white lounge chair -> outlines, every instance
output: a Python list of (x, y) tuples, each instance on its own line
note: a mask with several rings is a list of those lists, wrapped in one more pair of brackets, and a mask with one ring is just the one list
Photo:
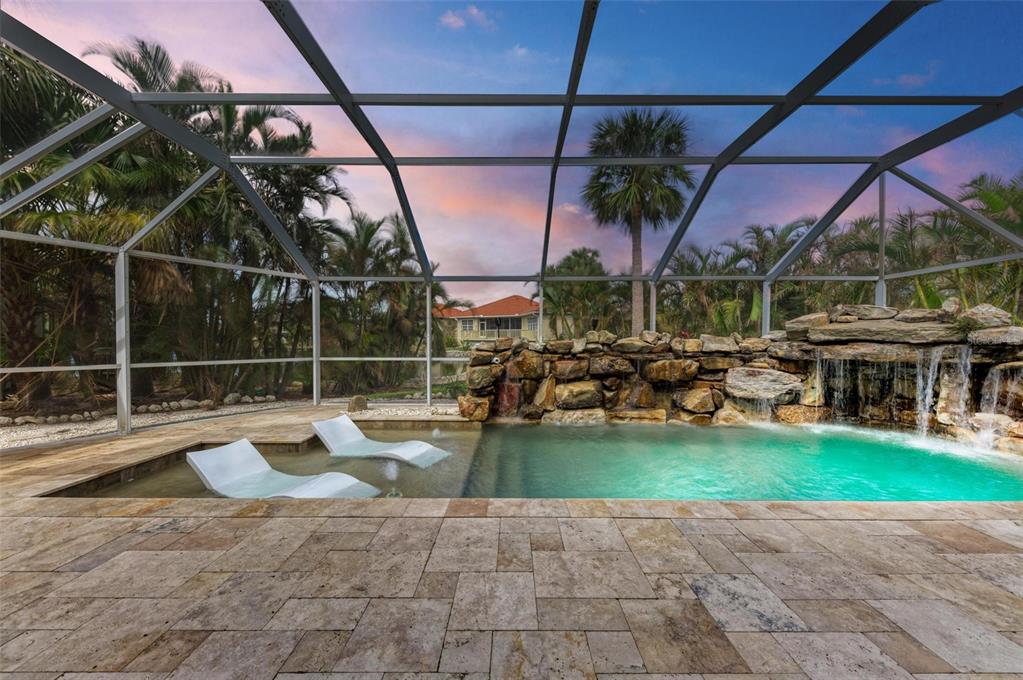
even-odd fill
[(312, 422), (315, 432), (333, 457), (384, 458), (405, 462), (420, 468), (425, 468), (447, 457), (450, 453), (425, 442), (413, 440), (401, 442), (383, 442), (367, 438), (353, 421), (346, 414), (332, 419)]
[(329, 472), (307, 476), (290, 475), (274, 470), (248, 439), (242, 439), (226, 445), (206, 450), (187, 452), (186, 459), (208, 490), (222, 496), (232, 498), (361, 498), (377, 496), (380, 490), (345, 473)]

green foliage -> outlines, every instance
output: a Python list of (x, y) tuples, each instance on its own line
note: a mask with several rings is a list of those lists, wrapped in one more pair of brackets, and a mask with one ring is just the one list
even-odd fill
[[(238, 270), (191, 266), (158, 259), (130, 258), (132, 360), (137, 362), (302, 357), (311, 354), (311, 288), (306, 280), (250, 274)], [(6, 365), (92, 364), (113, 362), (113, 259), (107, 254), (15, 241), (1, 241), (2, 362)], [(3, 220), (2, 229), (119, 246), (207, 170), (207, 165), (158, 135), (150, 133)], [(311, 165), (287, 166), (267, 165), (247, 171), (250, 181), (317, 271), (326, 273), (403, 275), (420, 273), (405, 225), (394, 215), (378, 221), (356, 213), (348, 224), (325, 217), (331, 203), (353, 204), (339, 168)], [(207, 186), (141, 244), (141, 250), (263, 269), (295, 271), (295, 266), (231, 182), (222, 177)], [(331, 283), (322, 290), (324, 355), (422, 355), (425, 351), (426, 291), (422, 284), (396, 283)], [(4, 160), (91, 109), (97, 102), (77, 88), (6, 48), (0, 48), (3, 156)], [(312, 126), (286, 106), (168, 106), (167, 113), (230, 154), (307, 155), (314, 150)], [(195, 399), (216, 398), (234, 390), (261, 390), (281, 396), (296, 380), (311, 390), (309, 364), (288, 362), (279, 364), (134, 370), (133, 396), (144, 399), (158, 389), (174, 387)], [(161, 45), (134, 38), (123, 46), (95, 45), (87, 53), (108, 56), (132, 89), (148, 91), (230, 91), (230, 84), (195, 63), (175, 63)], [(8, 197), (121, 130), (129, 121), (115, 117), (0, 183), (0, 195)], [(409, 377), (411, 367), (396, 363), (369, 369), (353, 364), (337, 374), (335, 385), (397, 385)], [(19, 374), (2, 385), (25, 403), (47, 394), (53, 374)], [(84, 394), (113, 389), (111, 384), (95, 385), (91, 373), (80, 378)], [(438, 326), (433, 334), (436, 354), (443, 355), (444, 333)], [(439, 304), (447, 304), (446, 291), (435, 283), (432, 293)]]

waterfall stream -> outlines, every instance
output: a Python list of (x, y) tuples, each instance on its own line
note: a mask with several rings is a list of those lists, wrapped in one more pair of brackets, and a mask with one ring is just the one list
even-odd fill
[[(981, 388), (981, 399), (978, 413), (991, 414), (997, 414), (1002, 382), (1002, 370), (995, 365), (988, 373)], [(994, 421), (981, 422), (978, 434), (979, 441), (986, 448), (992, 448), (996, 437)]]
[(923, 363), (926, 357), (923, 350), (918, 351), (917, 373), (916, 386), (917, 430), (920, 435), (927, 435), (930, 425), (930, 413), (934, 403), (934, 389), (942, 356), (944, 352), (945, 346), (937, 346), (931, 349), (925, 375)]
[(955, 423), (961, 426), (965, 425), (968, 418), (968, 409), (970, 397), (972, 346), (967, 344), (960, 347), (958, 362), (957, 363), (959, 392), (954, 414), (953, 413)]

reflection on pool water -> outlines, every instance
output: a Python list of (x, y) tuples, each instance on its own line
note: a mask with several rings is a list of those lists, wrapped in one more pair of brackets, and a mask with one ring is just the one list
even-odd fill
[[(419, 497), (508, 497), (825, 500), (1023, 500), (1023, 457), (976, 450), (956, 443), (899, 432), (839, 426), (684, 427), (639, 425), (580, 426), (494, 425), (478, 431), (373, 430), (372, 437), (390, 442), (419, 437), (454, 454), (425, 470), (381, 460), (330, 458), (322, 447), (298, 454), (270, 454), (265, 456), (276, 469), (293, 474), (313, 474), (326, 471), (343, 471), (382, 489), (385, 494)], [(209, 496), (184, 461), (143, 478), (101, 490), (103, 496)]]

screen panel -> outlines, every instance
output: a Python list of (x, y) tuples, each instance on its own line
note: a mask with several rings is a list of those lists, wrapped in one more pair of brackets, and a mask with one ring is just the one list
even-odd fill
[(295, 4), (318, 42), (353, 92), (424, 92), (541, 93), (564, 92), (567, 81), (582, 9), (581, 1), (526, 2), (521, 0), (454, 4), (434, 1), (387, 3), (360, 0), (341, 3), (303, 0)]
[(875, 13), (883, 4), (870, 2), (765, 3), (731, 2), (603, 3), (599, 9), (580, 86), (580, 93), (718, 93), (783, 94), (814, 68)]

